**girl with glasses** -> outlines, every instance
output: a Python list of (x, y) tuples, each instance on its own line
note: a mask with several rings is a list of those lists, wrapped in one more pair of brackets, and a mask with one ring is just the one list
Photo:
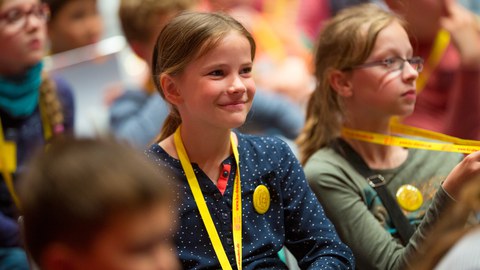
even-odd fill
[(310, 185), (344, 241), (351, 247), (356, 259), (356, 269), (404, 269), (421, 244), (428, 229), (442, 211), (457, 195), (459, 188), (479, 173), (480, 152), (472, 154), (455, 167), (462, 159), (461, 154), (412, 149), (357, 140), (349, 136), (344, 130), (367, 131), (367, 139), (391, 134), (390, 118), (407, 116), (413, 112), (416, 99), (416, 82), (423, 65), (423, 60), (414, 55), (403, 20), (373, 4), (366, 4), (343, 10), (327, 24), (320, 34), (316, 51), (316, 70), (317, 86), (308, 103), (306, 124), (298, 141), (305, 172)]
[(27, 268), (25, 256), (18, 248), (20, 246), (19, 231), (16, 221), (17, 211), (20, 206), (15, 190), (17, 176), (23, 171), (25, 162), (36, 148), (40, 147), (54, 137), (66, 131), (71, 131), (73, 127), (73, 98), (70, 89), (61, 81), (52, 79), (42, 72), (43, 65), (42, 61), (46, 36), (46, 23), (49, 14), (47, 6), (43, 5), (39, 0), (0, 0), (0, 7), (0, 172), (0, 265), (17, 269)]

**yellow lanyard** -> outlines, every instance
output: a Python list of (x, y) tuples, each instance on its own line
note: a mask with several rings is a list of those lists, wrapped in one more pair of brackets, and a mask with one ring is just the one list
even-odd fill
[[(222, 269), (232, 269), (224, 248), (221, 242), (217, 231), (210, 214), (200, 187), (183, 144), (180, 133), (180, 127), (178, 127), (174, 135), (174, 141), (177, 153), (186, 176), (195, 201), (208, 234), (220, 263)], [(242, 270), (242, 216), (241, 189), (239, 159), (238, 149), (232, 134), (230, 137), (231, 144), (236, 164), (236, 175), (234, 185), (232, 208), (233, 216), (232, 216), (234, 245), (236, 261), (238, 270)]]
[[(407, 126), (399, 124), (392, 124), (391, 131), (397, 133), (402, 133), (406, 135), (414, 135), (426, 138), (437, 139), (443, 138), (445, 142), (432, 142), (419, 140), (396, 136), (380, 134), (371, 132), (356, 130), (345, 128), (342, 129), (342, 135), (347, 138), (385, 145), (396, 146), (429, 150), (436, 151), (455, 152), (467, 154), (475, 152), (480, 150), (480, 142), (460, 139), (435, 132)], [(460, 143), (461, 144), (455, 144), (453, 143)]]
[(3, 133), (3, 129), (0, 118), (0, 166), (1, 172), (7, 188), (11, 196), (13, 201), (19, 210), (20, 208), (20, 202), (14, 188), (13, 179), (12, 175), (16, 169), (16, 145), (12, 142), (5, 141)]
[(428, 130), (410, 126), (404, 124), (398, 123), (391, 123), (390, 127), (390, 131), (393, 133), (407, 135), (420, 137), (427, 138), (435, 140), (447, 142), (459, 145), (463, 145), (480, 146), (480, 141), (463, 139), (447, 135), (441, 133)]
[(444, 29), (440, 29), (437, 34), (430, 54), (428, 58), (425, 66), (423, 70), (419, 75), (416, 82), (417, 93), (419, 93), (423, 90), (426, 85), (428, 80), (436, 67), (437, 67), (447, 48), (450, 42), (450, 33)]
[[(20, 200), (19, 200), (14, 187), (12, 174), (16, 171), (17, 166), (16, 162), (17, 154), (15, 142), (5, 141), (4, 134), (0, 118), (0, 169), (6, 185), (14, 203), (19, 210), (20, 208)], [(40, 111), (42, 122), (44, 137), (45, 141), (52, 137), (52, 129), (50, 124), (47, 118), (44, 107), (40, 101)]]

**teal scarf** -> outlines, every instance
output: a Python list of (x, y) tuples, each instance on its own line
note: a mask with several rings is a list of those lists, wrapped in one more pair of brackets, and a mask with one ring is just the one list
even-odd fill
[(0, 76), (0, 108), (9, 114), (14, 117), (24, 117), (33, 113), (38, 104), (39, 90), (42, 79), (41, 74), (43, 66), (43, 62), (40, 62), (29, 69), (25, 75), (15, 79), (7, 78)]

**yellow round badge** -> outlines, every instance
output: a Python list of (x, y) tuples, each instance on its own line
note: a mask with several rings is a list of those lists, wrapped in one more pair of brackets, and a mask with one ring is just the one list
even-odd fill
[(402, 185), (397, 191), (396, 195), (397, 201), (402, 208), (408, 211), (415, 211), (419, 209), (423, 203), (423, 197), (421, 193), (415, 186), (406, 184), (408, 185)]
[(262, 214), (266, 213), (268, 211), (270, 204), (270, 194), (266, 186), (264, 185), (259, 185), (255, 190), (253, 196), (253, 204), (255, 209), (257, 213)]

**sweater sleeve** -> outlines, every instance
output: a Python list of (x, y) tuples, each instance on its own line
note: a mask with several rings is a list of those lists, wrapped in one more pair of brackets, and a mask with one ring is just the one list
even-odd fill
[(164, 121), (169, 113), (169, 108), (158, 93), (151, 96), (145, 95), (144, 91), (127, 91), (124, 95), (115, 101), (110, 109), (110, 126), (115, 136), (122, 139), (125, 139), (137, 147), (144, 148), (150, 144), (155, 137), (159, 134)]

